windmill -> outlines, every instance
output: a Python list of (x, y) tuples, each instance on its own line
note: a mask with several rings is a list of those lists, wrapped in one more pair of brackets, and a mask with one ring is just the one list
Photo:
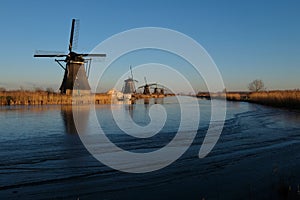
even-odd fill
[(135, 82), (139, 82), (136, 80), (134, 80), (132, 71), (132, 67), (130, 65), (131, 77), (127, 78), (129, 79), (124, 80), (124, 85), (122, 91), (125, 94), (132, 94), (136, 92), (135, 85), (134, 81)]
[(148, 95), (150, 95), (150, 86), (156, 85), (154, 84), (156, 83), (148, 84), (147, 81), (146, 77), (144, 77), (145, 85), (143, 85), (139, 87), (138, 88), (138, 89), (143, 88), (144, 88), (143, 94)]
[[(72, 94), (73, 90), (77, 90), (79, 94), (80, 93), (90, 93), (90, 86), (88, 82), (88, 77), (86, 72), (87, 70), (89, 75), (91, 63), (91, 58), (84, 59), (84, 57), (105, 57), (107, 54), (94, 54), (78, 53), (74, 52), (72, 48), (73, 48), (74, 34), (75, 29), (78, 30), (78, 20), (72, 19), (72, 23), (70, 37), (68, 50), (70, 50), (68, 54), (61, 53), (51, 54), (34, 54), (34, 57), (46, 57), (61, 58), (65, 59), (54, 59), (64, 70), (64, 75), (62, 83), (60, 87), (61, 94)], [(61, 63), (66, 62), (65, 66)], [(75, 43), (77, 40), (75, 36)]]
[(149, 88), (154, 89), (153, 94), (159, 94), (157, 95), (161, 94), (164, 94), (165, 89), (164, 86), (156, 83), (154, 84)]

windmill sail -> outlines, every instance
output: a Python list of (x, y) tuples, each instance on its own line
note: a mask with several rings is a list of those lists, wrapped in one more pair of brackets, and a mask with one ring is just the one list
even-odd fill
[[(69, 52), (68, 54), (60, 53), (38, 53), (34, 54), (34, 57), (65, 57), (65, 60), (55, 60), (65, 71), (62, 83), (60, 87), (61, 94), (72, 94), (75, 89), (79, 94), (86, 93), (90, 93), (90, 86), (88, 82), (88, 78), (86, 73), (85, 66), (86, 63), (91, 61), (91, 59), (84, 59), (84, 57), (105, 57), (107, 54), (89, 54), (85, 53), (79, 54), (73, 51), (74, 45), (77, 41), (79, 21), (72, 18), (72, 23), (71, 27), (70, 38), (68, 48)], [(66, 67), (63, 67), (61, 63), (62, 61), (66, 62)]]

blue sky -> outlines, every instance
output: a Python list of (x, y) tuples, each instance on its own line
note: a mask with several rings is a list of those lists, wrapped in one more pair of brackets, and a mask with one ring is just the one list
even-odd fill
[[(0, 87), (5, 87), (9, 89), (17, 89), (21, 86), (30, 89), (37, 87), (51, 87), (57, 90), (63, 77), (63, 70), (51, 59), (42, 59), (32, 58), (35, 50), (67, 51), (71, 19), (76, 18), (80, 19), (80, 31), (77, 51), (89, 52), (102, 41), (117, 33), (133, 28), (146, 27), (162, 27), (172, 29), (183, 33), (191, 37), (204, 47), (216, 63), (222, 75), (227, 90), (247, 90), (247, 84), (254, 79), (262, 79), (268, 89), (291, 89), (300, 88), (300, 1), (269, 1), (265, 0), (249, 1), (221, 1), (217, 0), (195, 1), (154, 0), (150, 1), (72, 1), (15, 1), (2, 1), (0, 8), (0, 44), (1, 62)], [(200, 83), (199, 90), (203, 89)]]

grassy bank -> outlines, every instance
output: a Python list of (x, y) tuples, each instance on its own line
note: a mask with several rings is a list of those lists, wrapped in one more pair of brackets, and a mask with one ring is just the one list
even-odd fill
[(0, 106), (13, 105), (60, 105), (83, 104), (88, 104), (92, 103), (99, 104), (110, 104), (111, 102), (111, 95), (107, 94), (103, 94), (99, 93), (100, 94), (82, 95), (73, 97), (72, 95), (67, 95), (53, 92), (39, 91), (4, 91), (0, 92)]
[[(98, 104), (106, 104), (117, 103), (112, 101), (118, 99), (112, 99), (112, 94), (104, 93), (89, 94), (75, 95), (75, 96), (57, 93), (56, 92), (38, 91), (0, 91), (0, 106), (13, 105), (53, 105), (61, 105), (84, 104), (89, 104), (93, 103)], [(174, 96), (174, 94), (150, 94), (152, 95), (135, 94), (132, 99), (155, 98), (161, 98), (170, 96)]]
[(273, 91), (251, 92), (230, 92), (226, 93), (226, 99), (230, 101), (244, 101), (254, 103), (271, 106), (276, 107), (285, 108), (296, 109), (300, 109), (300, 90), (287, 90), (283, 91), (279, 90), (277, 91)]
[(300, 109), (300, 91), (298, 90), (295, 90), (291, 91), (276, 91), (262, 92), (258, 92), (250, 93), (248, 97), (248, 101), (251, 102), (266, 105), (278, 107), (296, 109)]
[[(226, 99), (229, 101), (244, 101), (254, 103), (271, 106), (285, 108), (296, 109), (300, 109), (300, 90), (275, 90), (277, 91), (273, 91), (251, 92), (227, 92), (226, 95)], [(225, 98), (225, 93), (218, 93), (210, 94), (206, 92), (207, 93), (199, 93), (196, 97), (201, 98), (210, 99), (210, 97), (218, 98), (223, 99)]]

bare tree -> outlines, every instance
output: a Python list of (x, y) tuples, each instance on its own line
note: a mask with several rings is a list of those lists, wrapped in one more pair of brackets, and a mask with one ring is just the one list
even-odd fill
[(261, 91), (265, 89), (264, 84), (262, 80), (257, 79), (255, 80), (250, 83), (249, 82), (248, 88), (250, 91), (255, 92)]

